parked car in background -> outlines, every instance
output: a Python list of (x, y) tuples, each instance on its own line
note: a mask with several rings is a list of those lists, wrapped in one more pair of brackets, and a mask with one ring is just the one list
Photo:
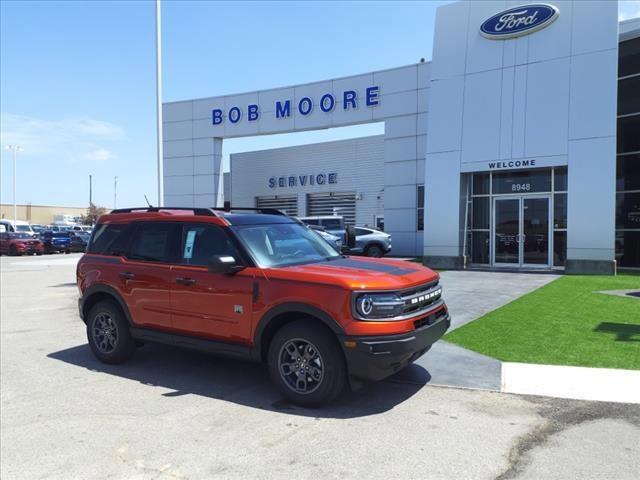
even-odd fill
[(355, 254), (362, 254), (369, 257), (381, 257), (391, 251), (392, 247), (392, 242), (391, 235), (381, 231), (366, 227), (356, 227), (356, 247), (350, 250), (350, 253)]
[(34, 238), (38, 236), (32, 229), (28, 222), (19, 220), (16, 221), (4, 219), (0, 221), (0, 223), (4, 224), (7, 232), (26, 233), (30, 235)]
[(40, 236), (44, 245), (44, 253), (51, 254), (49, 253), (59, 252), (70, 253), (71, 243), (71, 235), (69, 232), (53, 231), (46, 231)]
[(75, 225), (69, 230), (76, 232), (76, 231), (92, 233), (93, 227), (89, 225)]
[(34, 238), (28, 233), (2, 232), (4, 233), (0, 233), (0, 254), (7, 254), (13, 256), (27, 254), (33, 254), (42, 255), (44, 250), (42, 242), (39, 240)]
[(343, 243), (341, 237), (327, 232), (325, 231), (324, 227), (316, 225), (306, 225), (317, 233), (325, 240), (330, 244), (339, 252), (341, 251)]
[(84, 231), (71, 231), (70, 234), (70, 252), (85, 252), (86, 248), (91, 236), (90, 234)]
[(48, 231), (57, 232), (66, 232), (71, 230), (71, 226), (61, 225), (50, 225), (46, 227), (47, 232)]
[(344, 240), (345, 226), (344, 218), (340, 216), (307, 216), (305, 217), (298, 217), (298, 219), (307, 225), (313, 225), (323, 227), (325, 232), (338, 236)]
[(31, 224), (31, 227), (35, 234), (38, 236), (46, 230), (45, 226), (38, 224)]

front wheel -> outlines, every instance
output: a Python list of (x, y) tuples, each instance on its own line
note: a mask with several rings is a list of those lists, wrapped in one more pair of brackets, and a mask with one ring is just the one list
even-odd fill
[(135, 348), (135, 342), (131, 336), (128, 323), (119, 305), (112, 301), (100, 301), (91, 308), (90, 312), (87, 319), (87, 334), (88, 342), (95, 356), (104, 363), (115, 364), (126, 362), (133, 355)]
[(376, 245), (372, 245), (372, 246), (367, 247), (365, 251), (365, 255), (368, 257), (372, 257), (377, 258), (382, 257), (384, 254), (383, 249)]
[(345, 389), (347, 377), (345, 361), (335, 336), (325, 327), (310, 319), (300, 320), (287, 324), (276, 333), (270, 345), (268, 353), (268, 364), (272, 380), (281, 393), (292, 402), (307, 407), (315, 407), (329, 403), (338, 397)]
[(16, 247), (13, 245), (11, 245), (9, 249), (9, 255), (12, 256), (18, 256), (19, 254)]

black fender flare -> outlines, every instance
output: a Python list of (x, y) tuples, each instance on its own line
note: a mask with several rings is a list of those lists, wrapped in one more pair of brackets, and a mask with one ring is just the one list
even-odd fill
[(255, 330), (253, 339), (254, 345), (252, 351), (254, 358), (258, 360), (262, 359), (263, 350), (262, 339), (263, 335), (273, 320), (280, 315), (285, 314), (297, 313), (316, 318), (337, 335), (344, 335), (344, 331), (333, 317), (321, 309), (308, 304), (295, 302), (286, 302), (273, 307), (264, 314), (260, 319)]
[(124, 313), (126, 319), (131, 326), (135, 326), (128, 308), (125, 302), (118, 291), (114, 288), (105, 284), (96, 284), (86, 289), (81, 298), (80, 303), (80, 310), (81, 316), (86, 324), (86, 315), (89, 313), (86, 307), (91, 298), (97, 295), (107, 295), (113, 298), (119, 305)]

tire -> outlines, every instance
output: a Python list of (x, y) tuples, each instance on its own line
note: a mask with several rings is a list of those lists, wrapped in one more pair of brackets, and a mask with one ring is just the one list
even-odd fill
[[(344, 391), (347, 384), (347, 372), (343, 354), (333, 333), (322, 325), (310, 319), (290, 322), (277, 331), (269, 347), (268, 354), (268, 366), (272, 380), (280, 392), (293, 403), (306, 407), (318, 407), (332, 402)], [(294, 369), (298, 366), (309, 371), (303, 381)], [(295, 363), (297, 358), (301, 363)]]
[(16, 247), (13, 245), (11, 245), (9, 249), (9, 256), (18, 256), (18, 252)]
[(381, 258), (384, 254), (384, 250), (383, 252), (382, 248), (377, 245), (370, 245), (372, 246), (368, 246), (365, 250), (365, 255), (368, 257)]
[(119, 305), (109, 299), (99, 302), (91, 308), (87, 321), (87, 339), (93, 353), (101, 362), (111, 364), (120, 364), (130, 359), (135, 350), (135, 343), (130, 333), (129, 325)]
[(43, 255), (43, 252), (38, 251), (37, 253), (36, 251), (36, 255), (39, 256)]

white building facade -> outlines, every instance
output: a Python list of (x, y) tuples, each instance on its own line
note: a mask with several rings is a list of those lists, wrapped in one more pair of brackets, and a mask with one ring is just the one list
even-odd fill
[(164, 158), (165, 206), (211, 206), (223, 204), (222, 145), (225, 138), (294, 132), (384, 121), (384, 135), (341, 141), (232, 155), (228, 198), (234, 206), (277, 206), (299, 216), (334, 212), (359, 225), (381, 226), (392, 235), (395, 255), (423, 255), (426, 263), (434, 267), (565, 268), (567, 272), (612, 273), (617, 266), (640, 267), (640, 107), (640, 22), (617, 23), (617, 2), (553, 1), (529, 6), (509, 1), (460, 1), (437, 9), (432, 62), (290, 87), (164, 104)]

